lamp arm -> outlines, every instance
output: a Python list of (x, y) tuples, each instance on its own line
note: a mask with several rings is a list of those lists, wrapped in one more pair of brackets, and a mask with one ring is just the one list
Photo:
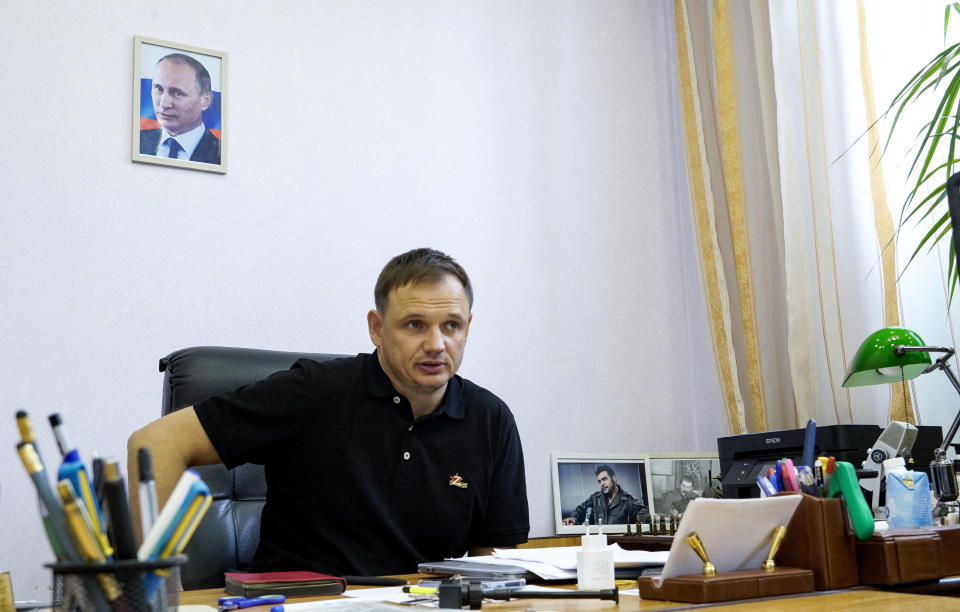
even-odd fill
[[(931, 366), (926, 369), (923, 373), (927, 373), (938, 369), (944, 372), (959, 395), (960, 395), (960, 383), (956, 376), (946, 363), (949, 358), (955, 353), (954, 349), (945, 347), (928, 347), (906, 346), (900, 345), (895, 348), (895, 354), (902, 355), (907, 352), (933, 352), (944, 353), (944, 355), (936, 360)], [(942, 459), (945, 457), (947, 448), (960, 428), (960, 410), (957, 415), (944, 438), (941, 446), (934, 451), (934, 455), (935, 459)]]
[[(935, 458), (941, 458), (945, 457), (947, 448), (960, 428), (960, 410), (957, 415), (944, 438), (943, 442), (939, 448), (935, 450), (934, 454)], [(939, 368), (946, 374), (951, 383), (960, 395), (960, 383), (953, 371), (938, 359), (936, 363), (941, 364)]]
[(894, 353), (898, 356), (908, 352), (932, 352), (943, 353), (947, 354), (941, 359), (949, 359), (955, 352), (954, 348), (930, 346), (911, 346), (899, 345), (894, 348)]

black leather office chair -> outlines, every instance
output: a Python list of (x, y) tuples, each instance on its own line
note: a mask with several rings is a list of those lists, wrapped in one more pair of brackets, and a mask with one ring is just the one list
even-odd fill
[[(213, 493), (213, 502), (186, 549), (188, 561), (181, 569), (181, 578), (184, 589), (216, 588), (224, 585), (223, 571), (248, 571), (259, 540), (260, 514), (265, 500), (266, 488), (263, 466), (246, 464), (229, 471), (220, 464), (196, 468)], [(322, 361), (343, 356), (332, 354), (287, 352), (227, 347), (192, 347), (176, 351), (161, 359), (158, 367), (164, 374), (161, 415), (195, 404), (206, 398), (262, 379), (277, 371), (287, 369), (300, 357)]]

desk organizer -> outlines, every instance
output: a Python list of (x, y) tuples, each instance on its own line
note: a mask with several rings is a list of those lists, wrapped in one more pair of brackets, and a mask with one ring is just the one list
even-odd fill
[(815, 588), (821, 590), (844, 588), (858, 584), (857, 553), (855, 537), (848, 518), (844, 502), (838, 498), (819, 498), (800, 493), (786, 493), (802, 495), (802, 500), (788, 526), (787, 533), (776, 560), (779, 565), (808, 569), (813, 572)]
[(866, 585), (892, 585), (935, 580), (960, 573), (960, 557), (957, 553), (960, 548), (960, 525), (903, 529), (891, 529), (876, 533), (868, 540), (857, 543), (857, 548), (860, 582)]
[(810, 570), (786, 567), (778, 567), (770, 572), (761, 569), (724, 572), (711, 576), (693, 574), (673, 577), (664, 580), (660, 586), (656, 586), (655, 577), (643, 576), (638, 577), (638, 587), (641, 598), (697, 603), (710, 603), (752, 598), (780, 596), (814, 591), (814, 576)]
[(47, 565), (53, 572), (53, 607), (58, 612), (86, 611), (159, 612), (177, 608), (179, 588), (179, 568), (186, 560), (185, 555), (152, 561), (142, 562), (135, 560), (98, 564), (56, 563)]

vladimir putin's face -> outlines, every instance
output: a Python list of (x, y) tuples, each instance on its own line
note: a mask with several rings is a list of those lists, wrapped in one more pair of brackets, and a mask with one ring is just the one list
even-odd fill
[(212, 100), (211, 92), (199, 93), (196, 71), (190, 65), (167, 59), (161, 61), (157, 64), (153, 80), (152, 95), (155, 113), (160, 124), (173, 136), (187, 132), (202, 124), (202, 111), (209, 107)]

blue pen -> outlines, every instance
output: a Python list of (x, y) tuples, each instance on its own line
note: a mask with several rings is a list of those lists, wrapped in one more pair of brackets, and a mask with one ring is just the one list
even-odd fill
[(253, 598), (248, 598), (239, 596), (225, 597), (218, 598), (218, 609), (222, 612), (227, 610), (242, 609), (260, 605), (281, 604), (285, 602), (285, 595), (264, 595)]
[(771, 483), (778, 492), (784, 490), (781, 475), (782, 463), (779, 459), (775, 465), (773, 472), (769, 479)]
[(801, 464), (813, 468), (816, 434), (816, 422), (814, 419), (810, 419), (807, 424), (804, 439), (803, 453), (801, 459)]
[(770, 481), (766, 476), (761, 476), (757, 478), (757, 483), (763, 495), (761, 496), (765, 497), (773, 495), (778, 492)]

